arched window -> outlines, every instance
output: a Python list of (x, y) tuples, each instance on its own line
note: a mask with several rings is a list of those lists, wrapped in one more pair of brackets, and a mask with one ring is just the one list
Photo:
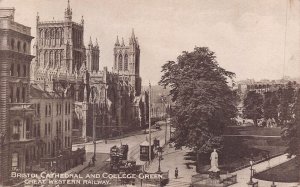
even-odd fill
[(48, 107), (49, 106), (45, 105), (45, 116), (49, 115), (48, 114)]
[(128, 70), (128, 55), (126, 54), (124, 58), (124, 70)]
[(122, 70), (123, 68), (122, 56), (120, 53), (118, 63), (118, 70)]
[(20, 71), (20, 64), (17, 64), (17, 75), (18, 77), (21, 76)]
[(10, 76), (14, 76), (14, 64), (11, 64), (10, 72)]
[(47, 67), (48, 65), (49, 59), (49, 55), (48, 51), (45, 51), (44, 58), (44, 67)]
[(20, 91), (18, 87), (17, 86), (16, 93), (16, 102), (18, 103), (20, 100)]
[(27, 69), (26, 65), (23, 65), (24, 77), (28, 76), (27, 75)]
[(21, 42), (19, 41), (18, 40), (17, 47), (18, 52), (20, 52), (21, 48)]
[(51, 115), (51, 105), (49, 105), (49, 115)]
[(11, 41), (11, 49), (14, 50), (15, 46), (15, 42), (13, 38)]
[(57, 52), (56, 50), (55, 55), (54, 68), (58, 68), (60, 66), (59, 61), (59, 57), (60, 55), (58, 50)]
[(54, 56), (54, 52), (52, 51), (50, 51), (50, 55), (48, 56), (50, 56), (49, 67), (52, 68), (53, 66)]

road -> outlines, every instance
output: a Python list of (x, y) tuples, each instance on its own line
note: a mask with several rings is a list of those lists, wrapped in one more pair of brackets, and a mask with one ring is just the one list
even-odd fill
[[(136, 160), (138, 165), (145, 163), (139, 159), (140, 154), (140, 144), (146, 140), (149, 140), (149, 134), (144, 134), (142, 129), (141, 132), (137, 132), (137, 134), (126, 137), (113, 140), (107, 140), (106, 143), (102, 141), (97, 141), (96, 146), (96, 161), (95, 166), (88, 167), (79, 172), (81, 176), (86, 177), (87, 174), (97, 174), (95, 173), (101, 174), (105, 172), (109, 172), (109, 158), (110, 148), (115, 145), (127, 144), (129, 147), (128, 160)], [(159, 140), (161, 146), (165, 144), (165, 135), (167, 130), (167, 141), (169, 140), (170, 134), (170, 126), (168, 125), (166, 130), (166, 125), (162, 125), (160, 130), (152, 129), (151, 134), (151, 139), (152, 143), (155, 138)], [(91, 159), (94, 151), (94, 147), (93, 143), (89, 142), (88, 143), (82, 144), (73, 145), (73, 150), (75, 150), (79, 147), (85, 146), (87, 154), (87, 160)], [(110, 180), (113, 185), (117, 181)], [(97, 180), (92, 177), (88, 180)], [(63, 186), (68, 186), (67, 184)], [(75, 186), (80, 186), (79, 184)], [(88, 186), (87, 184), (83, 186)]]

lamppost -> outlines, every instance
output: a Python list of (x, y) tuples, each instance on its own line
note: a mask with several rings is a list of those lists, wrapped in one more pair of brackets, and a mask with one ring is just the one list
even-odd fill
[(252, 176), (253, 178), (253, 161), (251, 157), (250, 164), (250, 182), (249, 180), (248, 185), (252, 185), (253, 183)]
[(96, 159), (96, 131), (95, 116), (95, 107), (96, 97), (96, 93), (97, 93), (94, 87), (92, 89), (92, 94), (91, 92), (92, 98), (92, 107), (93, 105), (92, 109), (93, 109), (92, 113), (92, 117), (93, 123), (92, 122), (93, 128), (93, 138), (94, 150), (94, 154), (92, 160), (93, 164), (96, 160), (95, 157)]
[(165, 146), (167, 143), (167, 107), (166, 96), (162, 94), (160, 95), (161, 97), (162, 102), (165, 107), (165, 115), (164, 113), (165, 119), (165, 125), (166, 123), (165, 130)]
[(161, 173), (161, 167), (162, 153), (162, 147), (158, 147), (158, 156), (159, 162), (158, 169), (157, 173)]

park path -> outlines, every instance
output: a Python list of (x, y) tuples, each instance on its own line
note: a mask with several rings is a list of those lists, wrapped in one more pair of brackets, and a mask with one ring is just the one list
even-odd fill
[[(269, 161), (265, 161), (254, 165), (253, 168), (256, 172), (260, 172), (265, 170), (269, 167), (273, 167), (283, 163), (286, 162), (292, 158), (287, 158), (287, 154), (285, 154), (273, 158), (268, 162)], [(237, 183), (231, 186), (234, 187), (248, 187), (248, 183), (250, 178), (250, 167), (248, 167), (234, 172), (234, 174), (237, 174)], [(275, 182), (276, 186), (277, 187), (299, 187), (300, 185), (297, 183), (285, 183)], [(258, 181), (258, 186), (267, 187), (271, 186), (272, 182), (273, 181), (265, 181), (252, 178), (254, 182)]]

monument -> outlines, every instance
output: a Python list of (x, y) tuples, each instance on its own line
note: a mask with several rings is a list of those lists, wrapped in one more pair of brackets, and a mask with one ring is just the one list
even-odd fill
[(213, 179), (217, 179), (221, 176), (219, 175), (220, 173), (220, 169), (218, 167), (218, 152), (217, 154), (216, 150), (215, 148), (211, 154), (210, 158), (211, 162), (211, 167), (208, 171), (210, 172), (209, 176), (211, 176), (209, 177)]

